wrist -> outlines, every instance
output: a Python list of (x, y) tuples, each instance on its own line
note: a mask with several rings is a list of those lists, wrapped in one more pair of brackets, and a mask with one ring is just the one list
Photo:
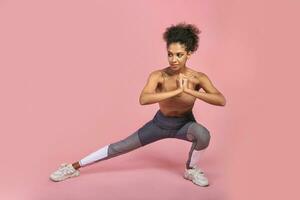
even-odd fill
[(178, 88), (177, 91), (179, 94), (183, 92), (184, 92), (184, 88)]
[(191, 93), (191, 89), (188, 88), (184, 88), (184, 92), (190, 94)]

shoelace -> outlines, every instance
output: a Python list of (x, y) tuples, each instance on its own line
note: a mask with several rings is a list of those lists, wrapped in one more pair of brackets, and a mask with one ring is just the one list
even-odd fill
[(65, 166), (67, 167), (60, 168), (60, 170), (59, 171), (64, 175), (72, 174), (74, 171), (75, 170), (68, 168), (70, 167)]
[(64, 164), (61, 164), (59, 168), (62, 168), (68, 165), (66, 163), (62, 163)]
[(203, 174), (204, 173), (200, 168), (196, 166), (197, 167), (192, 168), (199, 173)]
[(204, 180), (202, 179), (206, 180), (206, 176), (205, 178), (204, 173), (200, 173), (196, 171), (197, 172), (192, 173), (194, 177), (198, 179), (201, 179)]

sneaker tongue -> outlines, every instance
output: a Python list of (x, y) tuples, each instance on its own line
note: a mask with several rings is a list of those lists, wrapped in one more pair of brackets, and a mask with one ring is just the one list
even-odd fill
[(64, 164), (61, 164), (59, 168), (62, 168), (68, 165), (66, 163), (62, 163)]
[(197, 171), (201, 173), (203, 173), (203, 171), (197, 166), (192, 167)]

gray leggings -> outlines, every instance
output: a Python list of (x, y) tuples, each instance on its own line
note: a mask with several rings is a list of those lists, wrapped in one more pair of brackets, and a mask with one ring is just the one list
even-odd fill
[(205, 149), (209, 144), (210, 138), (210, 134), (207, 128), (197, 122), (196, 121), (192, 112), (187, 113), (184, 117), (174, 117), (164, 116), (162, 112), (158, 110), (153, 119), (148, 122), (143, 126), (133, 133), (124, 139), (117, 142), (113, 143), (108, 146), (108, 156), (106, 159), (120, 155), (154, 142), (162, 139), (169, 138), (175, 138), (184, 140), (192, 142), (191, 148), (189, 154), (186, 164), (187, 169), (191, 168), (190, 164), (193, 151), (197, 151)]

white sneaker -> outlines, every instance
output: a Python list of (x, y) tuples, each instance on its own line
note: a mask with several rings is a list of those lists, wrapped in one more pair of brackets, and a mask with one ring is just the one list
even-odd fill
[(207, 186), (209, 185), (208, 180), (204, 175), (204, 172), (198, 167), (196, 166), (191, 169), (185, 169), (184, 178), (188, 180), (190, 180), (195, 184), (201, 186)]
[(60, 165), (59, 169), (54, 172), (50, 175), (50, 180), (55, 181), (55, 182), (64, 180), (68, 178), (79, 176), (80, 174), (79, 170), (76, 170), (71, 164), (64, 163)]

